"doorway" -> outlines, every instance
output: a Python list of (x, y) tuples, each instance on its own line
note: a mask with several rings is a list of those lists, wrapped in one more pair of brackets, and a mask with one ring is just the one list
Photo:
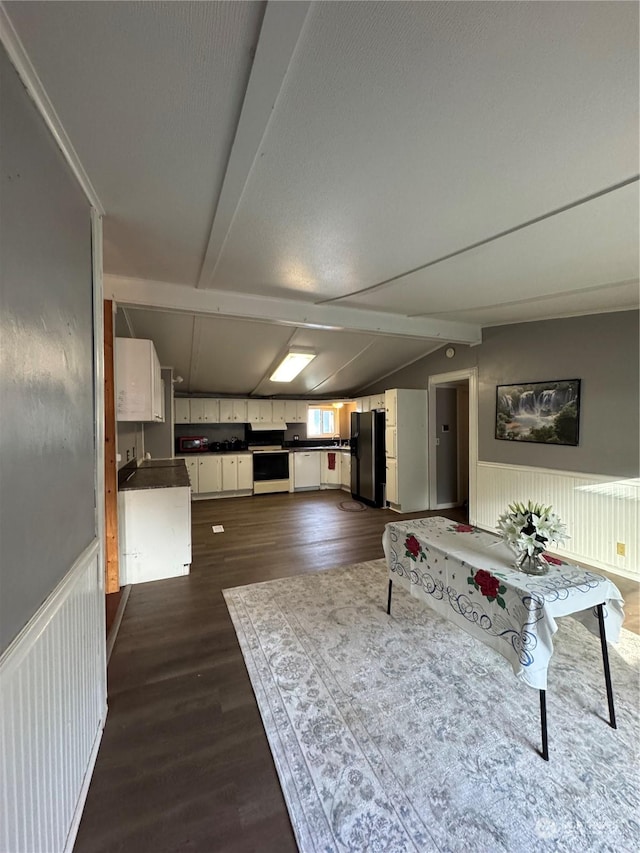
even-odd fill
[(429, 418), (428, 441), (430, 510), (445, 509), (460, 506), (468, 506), (470, 522), (476, 516), (475, 491), (477, 456), (477, 368), (430, 376), (428, 383), (428, 406)]

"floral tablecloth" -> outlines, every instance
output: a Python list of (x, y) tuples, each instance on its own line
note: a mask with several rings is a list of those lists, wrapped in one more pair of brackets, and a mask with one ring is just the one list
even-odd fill
[(548, 664), (553, 652), (552, 638), (557, 629), (556, 618), (571, 614), (599, 636), (599, 628), (595, 606), (604, 602), (605, 630), (608, 642), (618, 642), (623, 616), (623, 599), (617, 587), (607, 578), (556, 558), (547, 575), (539, 576), (526, 575), (513, 567), (515, 555), (496, 535), (440, 517), (388, 523), (383, 534), (383, 545), (391, 580), (456, 624), (497, 651), (510, 661), (517, 676), (535, 689), (546, 689)]

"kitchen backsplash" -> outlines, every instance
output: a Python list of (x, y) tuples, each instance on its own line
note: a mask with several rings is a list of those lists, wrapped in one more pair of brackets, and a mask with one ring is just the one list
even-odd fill
[[(186, 436), (203, 436), (209, 439), (210, 444), (238, 439), (244, 442), (251, 442), (251, 432), (247, 424), (175, 424), (175, 438)], [(301, 442), (307, 439), (307, 425), (303, 423), (289, 424), (283, 431), (277, 431), (277, 439), (274, 438), (274, 443), (294, 442), (296, 435)], [(254, 433), (261, 441), (265, 434)]]

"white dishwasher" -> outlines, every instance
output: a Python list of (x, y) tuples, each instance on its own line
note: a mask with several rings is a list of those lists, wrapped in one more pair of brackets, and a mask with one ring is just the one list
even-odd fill
[(306, 489), (308, 490), (320, 490), (321, 474), (321, 452), (317, 451), (298, 451), (292, 454), (294, 458), (294, 490)]

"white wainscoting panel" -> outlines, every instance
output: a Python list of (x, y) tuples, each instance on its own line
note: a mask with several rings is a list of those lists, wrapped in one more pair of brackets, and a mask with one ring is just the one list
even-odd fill
[(60, 853), (71, 848), (75, 839), (106, 716), (105, 635), (104, 597), (97, 540), (82, 555), (56, 589), (0, 659), (0, 850), (7, 853)]
[[(477, 462), (477, 495), (475, 524), (483, 528), (494, 531), (498, 518), (512, 502), (530, 500), (552, 506), (565, 524), (571, 537), (562, 548), (549, 549), (561, 556), (640, 580), (640, 479), (627, 479), (485, 462)], [(617, 553), (620, 545), (624, 551), (624, 555)]]

